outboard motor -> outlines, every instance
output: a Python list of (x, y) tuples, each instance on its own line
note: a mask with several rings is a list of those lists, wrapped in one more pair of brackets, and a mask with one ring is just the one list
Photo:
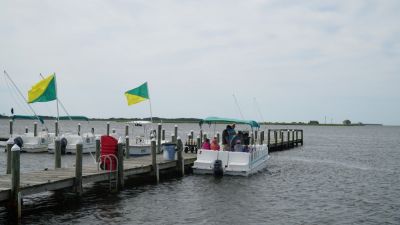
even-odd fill
[(60, 141), (61, 145), (60, 143), (61, 147), (61, 154), (64, 155), (66, 154), (66, 147), (68, 143), (67, 139), (64, 137), (62, 137)]
[(217, 160), (214, 161), (213, 168), (213, 173), (214, 177), (222, 177), (224, 172), (223, 173), (223, 168), (222, 161), (217, 159)]
[(14, 144), (15, 144), (21, 148), (22, 148), (23, 144), (23, 139), (22, 138), (18, 136), (18, 138), (17, 136), (14, 140)]

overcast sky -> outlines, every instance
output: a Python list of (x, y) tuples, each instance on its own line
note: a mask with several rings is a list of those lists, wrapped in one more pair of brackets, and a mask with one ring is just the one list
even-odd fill
[[(241, 118), (233, 93), (245, 118), (269, 121), (307, 121), (312, 120), (340, 122), (347, 118), (354, 122), (400, 124), (400, 0), (366, 1), (353, 0), (349, 1), (248, 0), (244, 1), (137, 1), (101, 0), (29, 1), (1, 0), (0, 5), (0, 67), (7, 71), (25, 95), (30, 87), (40, 79), (39, 74), (47, 75), (56, 71), (59, 97), (70, 114), (94, 117), (149, 117), (149, 102), (144, 102), (131, 106), (127, 106), (124, 92), (148, 81), (153, 115), (163, 117), (198, 117), (217, 116)], [(0, 113), (10, 114), (10, 108), (14, 107), (17, 114), (30, 114), (25, 105), (17, 102), (15, 91), (10, 92), (1, 73), (0, 96)], [(55, 102), (31, 104), (40, 114), (56, 115)]]

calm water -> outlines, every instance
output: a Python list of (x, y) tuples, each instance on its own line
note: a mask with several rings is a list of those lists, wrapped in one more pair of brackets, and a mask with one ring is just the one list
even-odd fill
[[(118, 194), (108, 194), (107, 184), (97, 184), (85, 187), (84, 196), (80, 199), (75, 198), (73, 194), (67, 192), (57, 193), (46, 193), (25, 198), (23, 213), (23, 224), (400, 224), (400, 127), (304, 127), (305, 145), (296, 149), (271, 154), (271, 159), (266, 170), (248, 178), (228, 177), (217, 179), (207, 176), (188, 175), (181, 179), (173, 178), (165, 179), (158, 185), (146, 183), (129, 183), (126, 189)], [(52, 155), (44, 154), (22, 154), (22, 170), (40, 170), (54, 167)], [(181, 137), (185, 137), (190, 130), (199, 130), (197, 125), (184, 124), (179, 127)], [(96, 128), (96, 133), (105, 132), (105, 122), (96, 122), (85, 125), (88, 132), (92, 126)], [(0, 121), (0, 136), (6, 136), (8, 131), (8, 121)], [(63, 126), (63, 131), (74, 132), (76, 123), (67, 122)], [(7, 224), (7, 214), (4, 208), (0, 208), (0, 224)], [(75, 156), (63, 156), (63, 166), (72, 165)], [(0, 172), (4, 174), (4, 164), (5, 154), (0, 152)], [(30, 122), (21, 122), (15, 130), (21, 133)], [(123, 132), (123, 124), (113, 123), (118, 132)], [(93, 163), (90, 156), (85, 156), (85, 163)], [(211, 134), (215, 131), (207, 126), (207, 132)], [(167, 125), (167, 130), (172, 130), (173, 125)], [(222, 127), (216, 129), (221, 131)]]

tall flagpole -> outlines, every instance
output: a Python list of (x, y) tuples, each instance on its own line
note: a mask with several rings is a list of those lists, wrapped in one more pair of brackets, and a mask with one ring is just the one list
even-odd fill
[(151, 123), (153, 123), (152, 108), (151, 102), (151, 98), (149, 93), (149, 89), (147, 83), (146, 81), (146, 84), (149, 98), (149, 103), (150, 113), (151, 119)]
[(57, 107), (57, 122), (59, 122), (59, 102), (58, 97), (57, 84), (56, 75), (54, 72), (54, 77), (56, 85), (55, 83), (55, 87), (56, 93)]

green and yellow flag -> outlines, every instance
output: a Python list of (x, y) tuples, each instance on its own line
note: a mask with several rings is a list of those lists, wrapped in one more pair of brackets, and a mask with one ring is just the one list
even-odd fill
[(52, 74), (34, 85), (28, 92), (28, 103), (41, 102), (46, 102), (50, 101), (55, 100), (57, 99), (56, 88), (56, 81), (55, 74)]
[(145, 82), (145, 83), (136, 88), (133, 89), (125, 92), (125, 95), (127, 98), (128, 105), (130, 105), (138, 103), (143, 101), (149, 99), (148, 89), (147, 82)]

